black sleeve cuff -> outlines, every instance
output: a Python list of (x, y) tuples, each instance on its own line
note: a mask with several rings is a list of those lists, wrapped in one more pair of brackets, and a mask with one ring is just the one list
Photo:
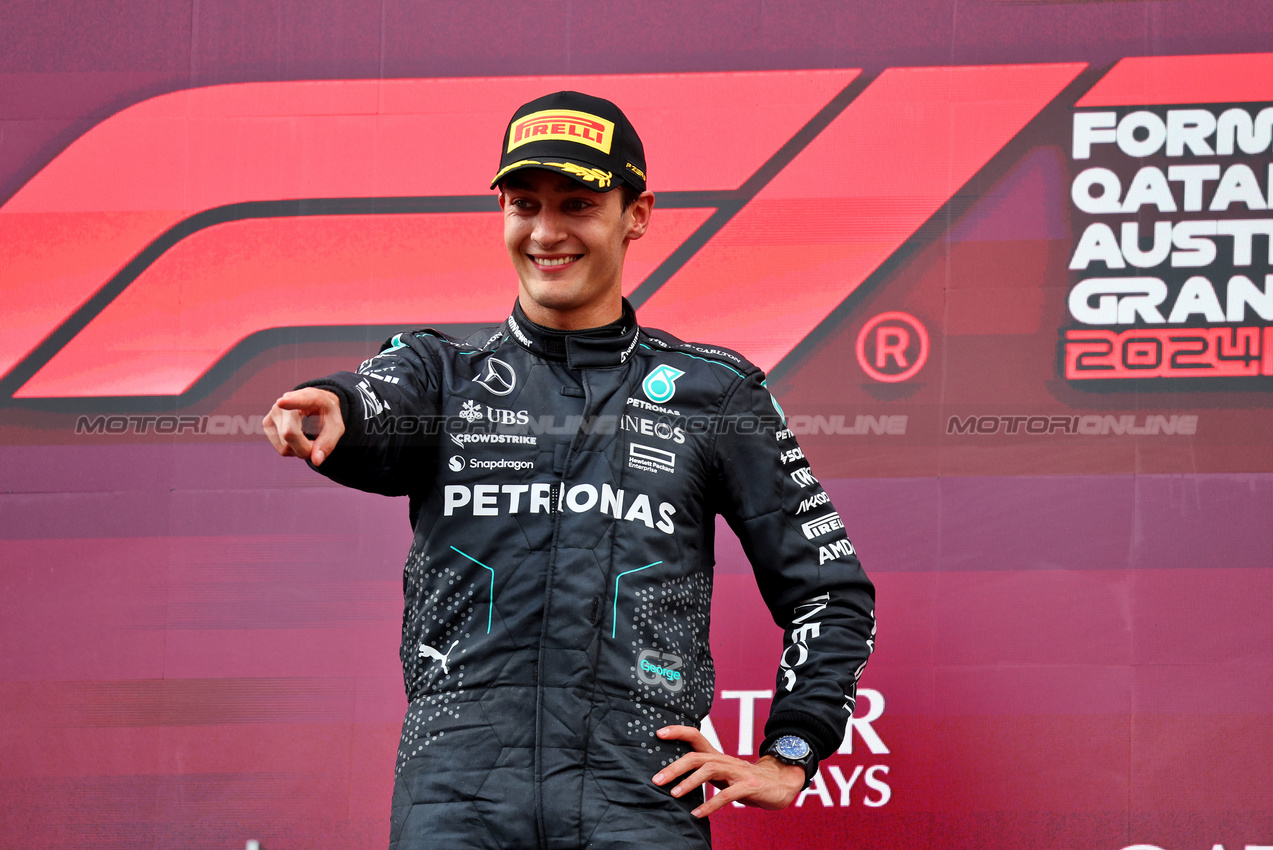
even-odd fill
[(316, 388), (330, 391), (338, 396), (341, 411), (342, 421), (346, 431), (350, 431), (350, 412), (352, 404), (352, 400), (348, 389), (340, 383), (330, 378), (320, 378), (297, 385), (293, 391), (305, 388)]
[(773, 742), (784, 735), (796, 735), (809, 743), (818, 761), (825, 759), (837, 751), (844, 739), (844, 729), (836, 730), (814, 715), (799, 711), (780, 711), (770, 716), (765, 726), (765, 735), (760, 751), (764, 753)]

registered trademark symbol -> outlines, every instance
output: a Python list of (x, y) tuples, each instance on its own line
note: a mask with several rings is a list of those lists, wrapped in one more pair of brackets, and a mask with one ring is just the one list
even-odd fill
[(927, 361), (930, 349), (928, 332), (923, 324), (915, 317), (905, 312), (891, 311), (879, 314), (867, 321), (858, 335), (856, 343), (856, 354), (858, 362), (867, 375), (878, 381), (891, 383), (905, 381), (917, 374)]

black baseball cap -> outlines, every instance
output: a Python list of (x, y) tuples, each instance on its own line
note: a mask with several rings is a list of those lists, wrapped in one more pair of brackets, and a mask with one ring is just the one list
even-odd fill
[(621, 180), (640, 192), (646, 189), (645, 157), (641, 140), (623, 112), (611, 101), (574, 91), (561, 91), (538, 98), (523, 105), (515, 112), (504, 135), (499, 169), (491, 184), (494, 189), (508, 174), (525, 169), (538, 168), (562, 172), (594, 191), (607, 192)]

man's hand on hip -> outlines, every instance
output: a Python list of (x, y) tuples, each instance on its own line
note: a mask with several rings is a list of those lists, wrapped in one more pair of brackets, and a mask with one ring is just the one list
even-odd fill
[(779, 810), (791, 804), (803, 788), (806, 774), (802, 767), (784, 763), (771, 756), (763, 756), (755, 763), (728, 756), (716, 750), (697, 729), (687, 726), (674, 725), (658, 730), (658, 736), (664, 740), (681, 740), (691, 745), (695, 751), (683, 756), (662, 769), (652, 780), (657, 785), (663, 785), (688, 772), (671, 790), (672, 796), (681, 797), (706, 782), (710, 782), (721, 790), (691, 813), (697, 817), (706, 817), (728, 803), (735, 802), (768, 810)]
[[(263, 427), (272, 445), (283, 457), (294, 456), (310, 460), (318, 467), (330, 453), (344, 432), (344, 427), (339, 397), (331, 391), (310, 387), (286, 393), (278, 399), (264, 419)], [(303, 421), (306, 416), (319, 416), (320, 432), (312, 441), (304, 434)]]

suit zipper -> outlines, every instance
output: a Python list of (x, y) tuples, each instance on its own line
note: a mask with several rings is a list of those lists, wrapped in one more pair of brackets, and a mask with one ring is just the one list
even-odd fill
[[(534, 782), (535, 814), (540, 846), (548, 846), (547, 828), (544, 815), (542, 747), (542, 695), (543, 687), (538, 676), (539, 665), (543, 662), (544, 646), (548, 628), (552, 592), (557, 560), (562, 511), (558, 509), (572, 460), (578, 444), (584, 437), (584, 431), (581, 427), (573, 437), (568, 447), (560, 479), (557, 483), (557, 492), (552, 493), (553, 525), (551, 551), (545, 592), (543, 624), (541, 630), (538, 661), (533, 665), (532, 673), (536, 690), (536, 710), (534, 760), (535, 769)], [(586, 378), (581, 374), (580, 381), (584, 389), (583, 419), (587, 418), (591, 410), (591, 393)]]

